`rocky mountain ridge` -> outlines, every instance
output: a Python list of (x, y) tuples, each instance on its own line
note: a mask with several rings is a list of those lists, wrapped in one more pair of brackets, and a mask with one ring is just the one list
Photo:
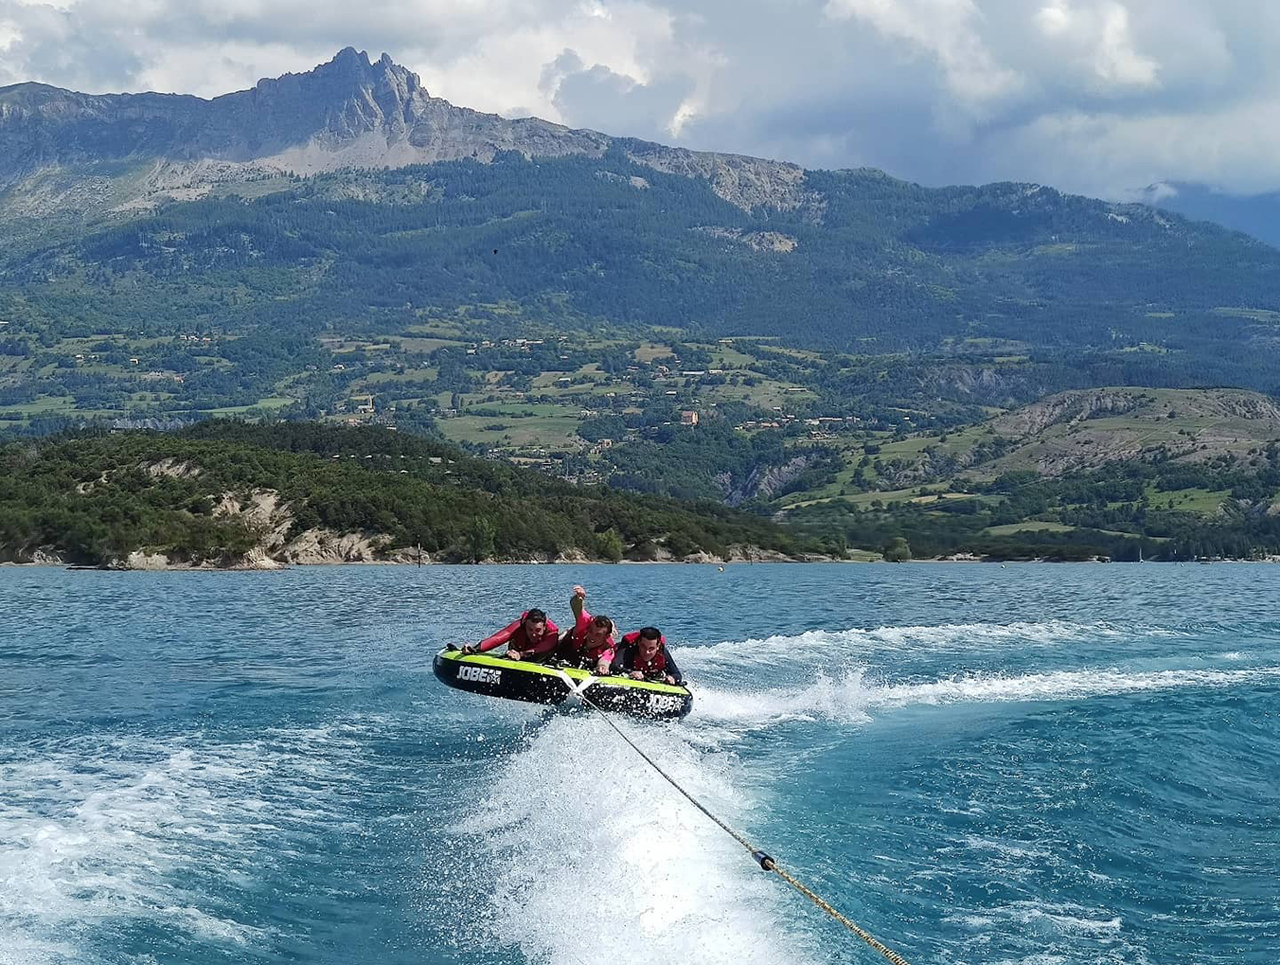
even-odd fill
[(536, 118), (509, 119), (456, 106), (427, 92), (417, 75), (383, 55), (376, 61), (350, 47), (311, 71), (262, 80), (254, 88), (207, 100), (189, 95), (151, 93), (90, 95), (30, 82), (0, 89), (0, 210), (8, 207), (10, 216), (38, 217), (49, 211), (73, 207), (125, 211), (169, 200), (191, 200), (223, 186), (276, 176), (308, 175), (348, 168), (389, 168), (467, 158), (487, 162), (506, 150), (530, 157), (601, 156), (617, 144), (635, 161), (664, 172), (706, 179), (719, 195), (748, 210), (764, 204), (788, 210), (819, 203), (804, 187), (804, 171), (794, 165), (733, 155), (701, 153), (572, 129)]

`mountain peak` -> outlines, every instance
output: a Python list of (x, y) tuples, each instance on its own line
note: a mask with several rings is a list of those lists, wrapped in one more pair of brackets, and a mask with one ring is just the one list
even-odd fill
[[(259, 81), (253, 90), (272, 90), (282, 85), (302, 85), (319, 97), (341, 96), (347, 87), (353, 90), (385, 84), (407, 97), (422, 89), (420, 79), (417, 74), (395, 63), (389, 54), (384, 52), (377, 61), (371, 62), (366, 52), (347, 45), (330, 60), (306, 72), (285, 74), (277, 78), (266, 78)], [(239, 94), (227, 94), (223, 98), (235, 98)]]
[[(461, 108), (429, 95), (417, 74), (398, 64), (386, 52), (372, 63), (367, 53), (348, 45), (313, 70), (260, 80), (253, 88), (206, 100), (194, 96), (149, 94), (91, 95), (51, 88), (28, 92), (23, 85), (0, 92), (0, 191), (38, 172), (56, 168), (74, 180), (77, 170), (105, 161), (129, 163), (146, 184), (143, 195), (123, 199), (130, 210), (169, 196), (198, 197), (213, 185), (268, 173), (312, 174), (344, 168), (394, 167), (462, 159), (488, 162), (503, 151), (533, 157), (602, 156), (615, 141), (600, 132), (572, 129), (535, 118), (510, 119)], [(791, 209), (806, 202), (803, 171), (797, 166), (734, 156), (703, 154), (628, 139), (625, 150), (635, 161), (664, 172), (709, 180), (717, 194), (748, 210), (762, 204)]]
[(355, 47), (349, 45), (338, 51), (338, 52), (330, 63), (336, 63), (352, 61), (360, 61), (367, 68), (371, 66), (367, 53), (362, 51), (357, 51)]

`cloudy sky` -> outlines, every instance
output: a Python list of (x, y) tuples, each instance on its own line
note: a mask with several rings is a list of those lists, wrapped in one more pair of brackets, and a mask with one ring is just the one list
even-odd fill
[(365, 3), (295, 0), (0, 0), (0, 85), (29, 79), (91, 92), (155, 90), (214, 95), (251, 86), (261, 77), (308, 69), (348, 45), (391, 57), (419, 73), (430, 91), (455, 103), (514, 116), (532, 114), (571, 125), (683, 145), (793, 160), (811, 167), (873, 166), (927, 184), (1028, 179), (1100, 196), (1120, 197), (1159, 180), (1195, 181), (1240, 194), (1280, 189), (1280, 12), (1278, 0), (371, 0)]

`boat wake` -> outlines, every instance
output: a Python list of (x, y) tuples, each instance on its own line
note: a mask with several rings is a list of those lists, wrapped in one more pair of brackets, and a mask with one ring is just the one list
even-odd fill
[[(681, 651), (681, 660), (696, 686), (692, 723), (760, 726), (796, 720), (824, 720), (847, 724), (867, 723), (877, 714), (910, 707), (1003, 702), (1072, 701), (1147, 692), (1267, 685), (1280, 681), (1280, 666), (1270, 665), (1278, 655), (1272, 647), (1250, 652), (1213, 650), (1179, 658), (1183, 666), (1170, 667), (1158, 641), (1179, 635), (1167, 627), (1054, 623), (1002, 625), (967, 624), (932, 627), (884, 627), (873, 630), (813, 631), (793, 636), (723, 643)], [(1039, 668), (1069, 662), (1074, 645), (1088, 643), (1095, 656), (1101, 638), (1115, 660), (1114, 666)], [(924, 672), (920, 653), (924, 652), (930, 669), (949, 662), (965, 668), (952, 673)]]
[[(793, 924), (788, 900), (735, 843), (679, 797), (595, 717), (584, 715), (561, 716), (534, 730), (520, 752), (496, 764), (483, 797), (459, 828), (445, 881), (468, 883), (452, 903), (467, 910), (459, 929), (484, 930), (492, 947), (515, 946), (526, 960), (566, 965), (589, 962), (643, 963), (678, 961), (731, 965), (753, 962), (809, 963), (824, 960), (812, 938)], [(759, 804), (729, 755), (703, 753), (679, 727), (629, 724), (672, 776), (709, 807), (732, 822), (746, 827)]]
[(851, 724), (869, 722), (876, 712), (907, 707), (996, 702), (1071, 701), (1144, 692), (1280, 683), (1280, 666), (1237, 671), (1175, 670), (1129, 673), (1116, 670), (1081, 670), (1012, 676), (990, 675), (960, 675), (928, 682), (872, 684), (864, 670), (851, 670), (835, 678), (822, 672), (807, 686), (770, 690), (697, 688), (693, 724), (701, 721), (770, 724), (796, 720), (825, 720)]
[(776, 665), (781, 651), (799, 658), (826, 657), (833, 653), (868, 655), (954, 651), (961, 652), (1041, 649), (1054, 650), (1071, 644), (1109, 642), (1129, 644), (1136, 640), (1152, 640), (1179, 636), (1187, 628), (1134, 624), (1121, 625), (1107, 622), (1083, 623), (1051, 621), (1040, 623), (1021, 622), (1008, 624), (972, 623), (908, 626), (885, 626), (871, 629), (813, 630), (798, 634), (722, 642), (709, 646), (680, 651), (681, 661), (706, 666)]
[(223, 742), (192, 733), (169, 738), (85, 737), (37, 754), (0, 758), (0, 915), (0, 962), (11, 965), (53, 965), (90, 960), (85, 953), (117, 929), (150, 928), (158, 945), (176, 936), (229, 949), (252, 949), (268, 939), (259, 922), (245, 920), (236, 893), (258, 874), (293, 855), (314, 835), (314, 829), (343, 819), (342, 792), (356, 779), (352, 768), (361, 735), (357, 725), (267, 731), (254, 740)]

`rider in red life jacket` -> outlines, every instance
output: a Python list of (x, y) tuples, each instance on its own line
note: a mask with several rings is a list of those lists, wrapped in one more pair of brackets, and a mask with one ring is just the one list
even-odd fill
[(509, 647), (505, 655), (508, 659), (538, 662), (547, 657), (555, 648), (558, 642), (558, 629), (541, 609), (531, 609), (521, 614), (519, 619), (475, 645), (467, 645), (462, 648), (463, 654), (489, 651), (505, 644)]
[(615, 655), (614, 624), (608, 617), (601, 615), (594, 616), (585, 609), (586, 592), (582, 585), (574, 586), (570, 604), (575, 616), (575, 626), (566, 633), (556, 655), (571, 664), (585, 669), (592, 669), (599, 674), (608, 674)]
[(616, 652), (611, 668), (611, 674), (628, 676), (634, 679), (653, 679), (676, 685), (684, 685), (683, 677), (666, 646), (665, 636), (655, 627), (646, 627), (623, 636)]

